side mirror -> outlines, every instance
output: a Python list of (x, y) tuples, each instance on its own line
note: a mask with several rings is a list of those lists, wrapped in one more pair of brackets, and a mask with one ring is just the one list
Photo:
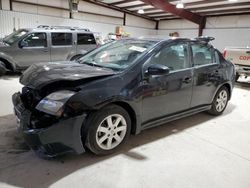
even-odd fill
[(152, 75), (165, 75), (169, 74), (170, 70), (167, 66), (159, 64), (156, 64), (149, 66), (147, 72), (147, 74)]
[(22, 40), (19, 45), (20, 47), (21, 48), (29, 46), (28, 45), (28, 43), (26, 41)]

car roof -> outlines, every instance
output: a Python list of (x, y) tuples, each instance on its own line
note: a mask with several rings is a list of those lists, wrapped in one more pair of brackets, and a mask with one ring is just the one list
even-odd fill
[(212, 45), (209, 42), (215, 39), (212, 37), (203, 36), (203, 37), (192, 38), (176, 37), (170, 37), (158, 36), (154, 36), (152, 37), (142, 37), (132, 38), (128, 38), (126, 39), (139, 40), (149, 41), (160, 42), (165, 42), (176, 41), (174, 40), (179, 41), (187, 41), (200, 43)]
[(31, 32), (33, 31), (37, 32), (35, 31), (44, 32), (64, 32), (68, 33), (66, 32), (71, 33), (82, 33), (93, 34), (93, 32), (84, 30), (85, 29), (63, 29), (65, 28), (60, 29), (46, 28), (23, 28), (23, 29), (28, 31)]
[(151, 36), (149, 37), (140, 37), (128, 38), (124, 38), (124, 40), (138, 40), (149, 41), (160, 42), (178, 40), (192, 40), (187, 38), (183, 38), (177, 37), (179, 38), (173, 37), (161, 37), (155, 36), (151, 37)]

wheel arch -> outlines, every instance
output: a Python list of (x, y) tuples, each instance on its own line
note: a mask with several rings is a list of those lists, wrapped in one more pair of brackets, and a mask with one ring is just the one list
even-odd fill
[(227, 88), (229, 93), (229, 101), (231, 99), (232, 93), (232, 88), (233, 88), (231, 84), (229, 82), (225, 82), (227, 83), (224, 83), (218, 86), (213, 95), (212, 96), (211, 104), (212, 102), (214, 99), (214, 98), (219, 90), (223, 87), (223, 86)]
[(77, 54), (73, 56), (70, 58), (70, 61), (72, 61), (79, 57), (80, 57), (84, 54)]
[(1, 61), (5, 64), (6, 68), (7, 69), (14, 72), (15, 70), (15, 68), (12, 63), (11, 63), (7, 60), (4, 58), (0, 57), (0, 61)]
[(133, 107), (126, 102), (122, 101), (109, 101), (104, 104), (100, 105), (97, 107), (90, 109), (89, 113), (86, 116), (86, 118), (82, 125), (81, 132), (82, 141), (83, 145), (86, 141), (87, 137), (87, 135), (90, 126), (83, 126), (89, 124), (88, 122), (92, 120), (92, 114), (98, 110), (99, 110), (107, 106), (112, 105), (116, 105), (122, 108), (127, 111), (129, 116), (131, 119), (131, 134), (137, 134), (141, 131), (140, 130), (138, 126), (138, 119), (136, 115), (135, 110), (132, 108)]
[(219, 87), (219, 89), (224, 86), (225, 87), (228, 89), (229, 95), (229, 99), (231, 99), (232, 92), (232, 88), (230, 84), (228, 83), (227, 83), (223, 84), (223, 85)]
[(114, 104), (121, 107), (127, 111), (130, 117), (131, 121), (131, 134), (136, 134), (137, 130), (137, 119), (135, 111), (128, 103), (121, 101), (118, 101), (110, 103), (107, 105)]

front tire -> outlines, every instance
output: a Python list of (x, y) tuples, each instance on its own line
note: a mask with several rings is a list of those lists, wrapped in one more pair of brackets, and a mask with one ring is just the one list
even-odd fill
[(85, 144), (92, 152), (98, 155), (104, 155), (112, 153), (129, 137), (131, 128), (131, 120), (129, 115), (126, 110), (119, 106), (115, 105), (109, 105), (91, 115), (87, 121), (87, 125), (85, 125), (89, 127)]
[(224, 111), (228, 103), (229, 99), (229, 93), (228, 89), (224, 86), (222, 86), (217, 92), (213, 100), (212, 106), (210, 110), (207, 112), (212, 115), (217, 115), (215, 116), (222, 114)]

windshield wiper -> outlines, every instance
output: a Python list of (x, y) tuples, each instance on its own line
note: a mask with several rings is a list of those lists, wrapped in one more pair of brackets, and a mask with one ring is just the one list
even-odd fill
[(96, 64), (98, 63), (92, 62), (88, 62), (84, 61), (86, 62), (82, 62), (80, 63), (84, 64), (97, 67), (106, 68), (106, 67)]

